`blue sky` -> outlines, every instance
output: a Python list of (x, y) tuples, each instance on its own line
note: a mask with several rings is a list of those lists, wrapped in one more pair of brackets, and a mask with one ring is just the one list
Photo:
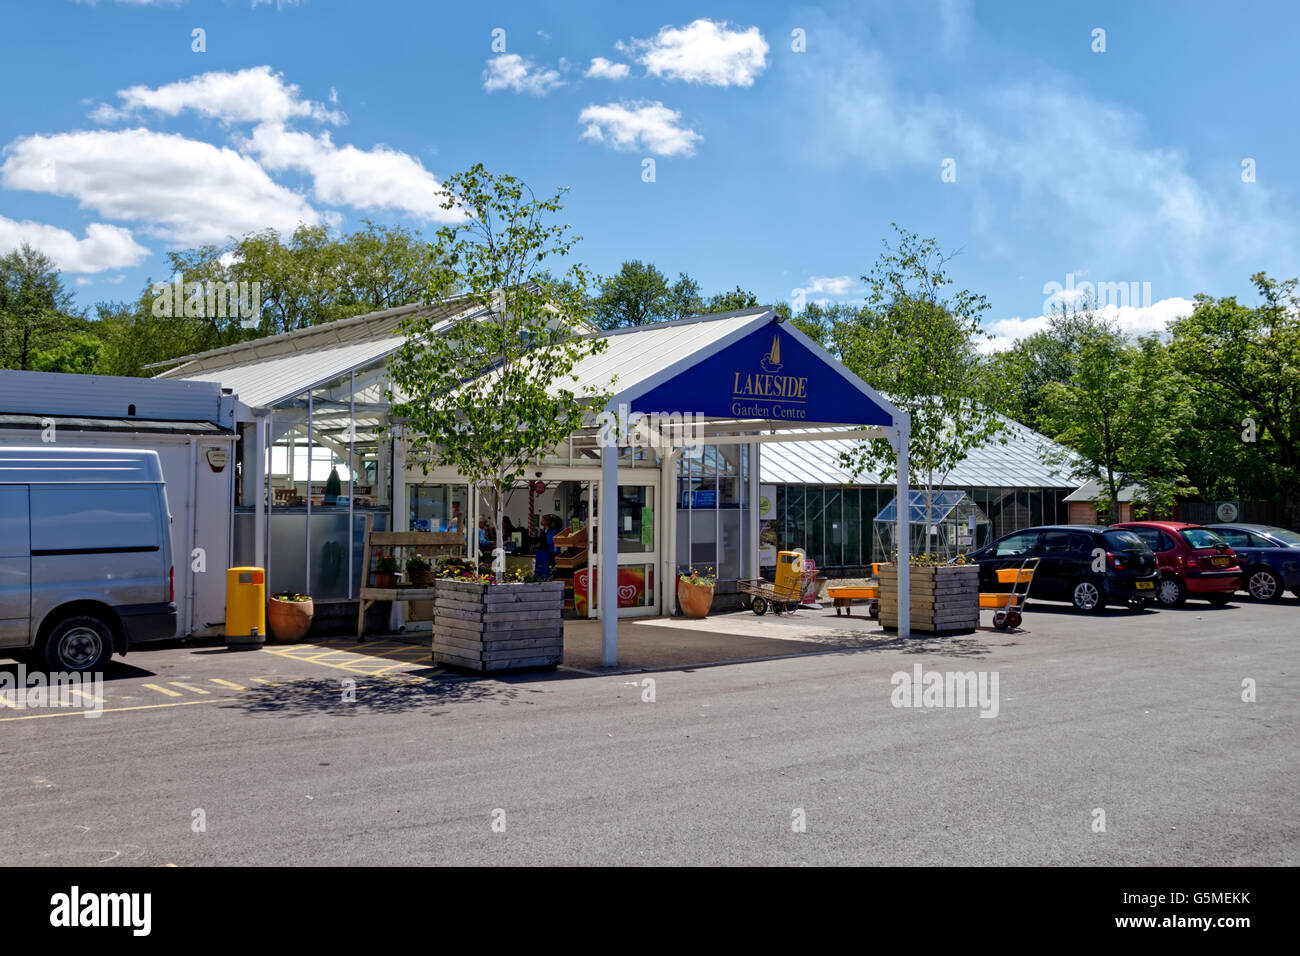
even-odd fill
[[(742, 285), (763, 300), (854, 300), (893, 220), (960, 253), (950, 266), (956, 280), (991, 299), (988, 327), (1005, 340), (1035, 328), (1053, 284), (1118, 283), (1137, 294), (1115, 311), (1131, 329), (1158, 327), (1199, 292), (1253, 299), (1248, 275), (1261, 269), (1283, 278), (1300, 273), (1295, 92), (1300, 89), (1300, 59), (1293, 54), (1300, 9), (1291, 4), (922, 2), (803, 5), (343, 2), (5, 0), (0, 60), (6, 104), (0, 123), (0, 247), (28, 240), (56, 256), (81, 304), (136, 296), (147, 278), (165, 276), (165, 252), (261, 228), (319, 221), (347, 231), (367, 218), (431, 231), (438, 224), (437, 183), (474, 162), (524, 178), (540, 192), (567, 185), (566, 217), (585, 238), (579, 254), (600, 273), (634, 257), (653, 262), (671, 276), (687, 270), (710, 292)], [(205, 52), (193, 51), (195, 28), (204, 30)]]

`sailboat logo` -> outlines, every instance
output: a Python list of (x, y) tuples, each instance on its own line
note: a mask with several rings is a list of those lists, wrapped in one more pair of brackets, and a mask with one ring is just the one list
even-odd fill
[(781, 370), (782, 364), (780, 360), (779, 341), (779, 336), (774, 336), (773, 342), (770, 351), (763, 356), (760, 364), (764, 371), (768, 373), (776, 373)]

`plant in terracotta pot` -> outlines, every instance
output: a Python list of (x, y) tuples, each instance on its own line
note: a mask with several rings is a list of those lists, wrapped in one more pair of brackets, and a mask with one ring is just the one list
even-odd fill
[(296, 643), (306, 636), (310, 628), (314, 613), (314, 604), (311, 596), (293, 592), (280, 592), (273, 595), (268, 603), (267, 621), (273, 640), (277, 643)]
[(716, 579), (713, 568), (701, 570), (692, 567), (678, 573), (677, 588), (678, 604), (684, 616), (695, 618), (705, 618), (711, 607)]
[(376, 562), (375, 577), (375, 586), (381, 588), (391, 588), (396, 586), (399, 567), (397, 560), (390, 556), (383, 556)]
[(406, 560), (405, 567), (408, 579), (415, 587), (429, 587), (433, 576), (431, 564), (421, 555), (417, 553), (412, 555)]

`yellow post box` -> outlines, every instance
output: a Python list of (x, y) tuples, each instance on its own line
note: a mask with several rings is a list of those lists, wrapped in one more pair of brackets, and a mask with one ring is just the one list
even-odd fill
[(259, 646), (265, 643), (266, 637), (265, 611), (266, 605), (264, 569), (259, 567), (235, 567), (227, 570), (227, 585), (225, 627), (226, 642), (228, 646)]
[(802, 551), (779, 551), (775, 575), (775, 587), (778, 594), (791, 599), (797, 599), (801, 594), (805, 555)]

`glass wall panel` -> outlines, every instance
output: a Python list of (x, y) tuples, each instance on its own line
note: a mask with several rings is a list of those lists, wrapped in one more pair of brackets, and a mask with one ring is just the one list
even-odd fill
[(843, 521), (845, 536), (844, 565), (849, 566), (863, 564), (861, 551), (862, 529), (861, 488), (849, 487), (842, 490), (843, 510)]
[(809, 486), (805, 488), (806, 502), (806, 556), (813, 558), (819, 566), (826, 564), (824, 527), (825, 507), (825, 498), (824, 489), (820, 486)]
[(824, 491), (824, 518), (825, 552), (820, 566), (829, 567), (843, 565), (844, 534), (841, 490), (837, 487), (826, 487)]

